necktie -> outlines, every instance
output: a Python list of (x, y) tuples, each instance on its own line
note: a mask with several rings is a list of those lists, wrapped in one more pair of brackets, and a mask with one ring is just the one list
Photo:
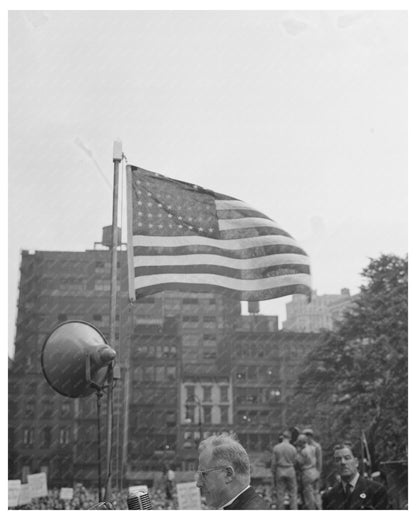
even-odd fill
[(345, 489), (345, 494), (346, 498), (345, 502), (348, 509), (351, 501), (351, 496), (353, 489), (351, 484), (349, 483), (347, 483)]

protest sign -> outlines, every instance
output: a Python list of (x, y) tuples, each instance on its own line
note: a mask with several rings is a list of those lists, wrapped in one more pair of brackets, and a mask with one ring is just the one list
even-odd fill
[(73, 488), (63, 487), (60, 491), (60, 499), (65, 500), (72, 500), (73, 496)]
[(21, 485), (21, 481), (19, 480), (8, 480), (8, 507), (16, 507), (18, 504), (18, 500), (20, 492)]
[(20, 492), (19, 496), (18, 505), (24, 505), (30, 503), (31, 501), (29, 486), (29, 484), (21, 484)]
[(28, 481), (30, 493), (31, 498), (37, 498), (49, 495), (48, 494), (47, 483), (47, 478), (46, 473), (38, 473), (36, 474), (28, 475)]

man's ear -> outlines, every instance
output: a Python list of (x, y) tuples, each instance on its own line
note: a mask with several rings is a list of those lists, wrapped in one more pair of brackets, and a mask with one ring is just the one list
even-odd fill
[(235, 471), (233, 467), (231, 466), (229, 466), (225, 468), (226, 474), (226, 482), (230, 482), (234, 480), (235, 475)]

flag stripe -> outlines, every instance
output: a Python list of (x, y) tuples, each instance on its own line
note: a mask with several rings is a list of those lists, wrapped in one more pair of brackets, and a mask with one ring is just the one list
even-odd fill
[(300, 273), (310, 274), (310, 269), (308, 265), (296, 264), (285, 264), (278, 266), (272, 266), (255, 269), (237, 269), (223, 266), (213, 265), (171, 265), (135, 267), (135, 276), (139, 277), (151, 275), (168, 274), (211, 274), (244, 280), (256, 280), (273, 276), (292, 275)]
[(274, 222), (268, 219), (259, 218), (255, 218), (249, 217), (250, 218), (228, 219), (219, 219), (219, 227), (220, 231), (234, 229), (265, 227), (279, 230), (279, 234), (284, 234), (285, 236), (289, 235), (285, 231), (280, 229)]
[(282, 297), (294, 294), (299, 294), (310, 295), (310, 284), (295, 284), (269, 288), (260, 290), (240, 291), (233, 289), (226, 288), (221, 285), (200, 284), (194, 283), (185, 285), (181, 282), (172, 282), (150, 285), (143, 287), (137, 287), (135, 292), (137, 300), (138, 299), (163, 291), (176, 291), (199, 292), (215, 292), (232, 296), (236, 296), (245, 301), (256, 301), (265, 300)]
[(258, 211), (248, 208), (242, 209), (233, 209), (221, 210), (217, 209), (217, 213), (218, 219), (236, 219), (250, 217), (257, 217), (267, 219), (268, 223), (273, 222), (272, 220), (262, 213)]
[[(250, 208), (247, 204), (240, 200), (234, 199), (221, 200), (221, 198), (217, 198), (215, 201), (216, 206), (218, 211), (219, 210), (240, 209), (245, 209), (249, 208), (252, 209), (254, 208)], [(221, 194), (217, 196), (221, 197)]]
[(256, 247), (250, 247), (243, 249), (232, 250), (209, 246), (208, 245), (192, 245), (173, 247), (151, 246), (136, 246), (133, 248), (135, 260), (148, 256), (158, 256), (169, 255), (173, 257), (177, 255), (179, 259), (189, 258), (191, 262), (193, 255), (204, 254), (209, 255), (209, 254), (237, 259), (260, 259), (264, 257), (275, 255), (288, 255), (286, 254), (303, 255), (305, 262), (309, 263), (309, 259), (301, 248), (291, 245), (281, 244), (283, 245), (268, 245)]
[(309, 265), (308, 258), (303, 255), (291, 254), (278, 254), (252, 258), (243, 258), (237, 259), (215, 254), (165, 255), (159, 255), (150, 256), (135, 256), (134, 263), (134, 267), (155, 266), (178, 265), (188, 266), (191, 265), (214, 265), (242, 269), (248, 269), (261, 268), (279, 265), (298, 264)]
[(220, 240), (198, 235), (174, 236), (163, 236), (133, 235), (133, 246), (160, 247), (174, 247), (185, 246), (202, 245), (215, 247), (227, 250), (237, 250), (256, 247), (280, 245), (286, 245), (299, 247), (293, 238), (285, 236), (261, 236), (238, 239)]
[[(282, 275), (263, 279), (245, 280), (230, 278), (215, 274), (193, 273), (182, 273), (174, 276), (175, 283), (185, 284), (212, 285), (221, 286), (230, 289), (247, 292), (267, 289), (278, 288), (287, 285), (292, 285), (297, 284), (308, 285), (310, 278), (309, 274)], [(160, 274), (154, 275), (142, 276), (135, 279), (135, 287), (139, 288), (157, 284), (162, 284), (171, 283), (172, 279), (172, 274)]]
[(258, 236), (284, 236), (291, 237), (288, 233), (283, 230), (277, 228), (269, 227), (258, 227), (256, 228), (248, 228), (236, 229), (222, 230), (220, 233), (220, 239), (227, 240), (237, 239), (241, 238), (250, 238)]

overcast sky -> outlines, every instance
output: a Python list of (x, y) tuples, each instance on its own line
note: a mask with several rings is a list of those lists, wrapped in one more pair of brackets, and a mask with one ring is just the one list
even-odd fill
[[(129, 163), (239, 198), (271, 217), (296, 238), (311, 257), (313, 287), (319, 294), (338, 293), (344, 286), (356, 293), (363, 280), (359, 275), (370, 259), (384, 253), (407, 254), (407, 19), (405, 11), (46, 11), (28, 12), (10, 12), (9, 31), (9, 352), (13, 342), (21, 250), (85, 250), (101, 239), (101, 228), (112, 223), (113, 140), (120, 139)], [(284, 305), (290, 297), (261, 303), (261, 312), (285, 318)]]

